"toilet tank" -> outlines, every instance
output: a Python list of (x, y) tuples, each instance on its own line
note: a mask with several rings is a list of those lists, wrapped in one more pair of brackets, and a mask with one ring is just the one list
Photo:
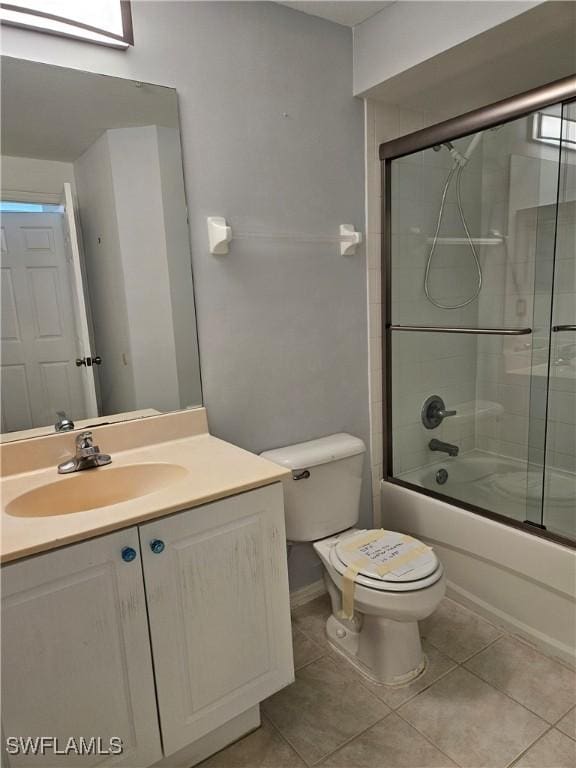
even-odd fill
[(318, 439), (264, 452), (261, 456), (292, 471), (292, 478), (285, 482), (285, 515), (287, 540), (295, 542), (309, 542), (324, 538), (354, 526), (358, 522), (363, 463), (365, 446), (362, 440), (346, 433), (339, 433)]

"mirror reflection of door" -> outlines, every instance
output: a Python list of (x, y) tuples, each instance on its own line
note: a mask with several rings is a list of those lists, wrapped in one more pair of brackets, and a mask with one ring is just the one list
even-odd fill
[(75, 280), (74, 248), (70, 235), (67, 243), (64, 207), (44, 204), (8, 202), (2, 204), (1, 336), (1, 369), (2, 433), (29, 429), (56, 422), (58, 411), (64, 411), (71, 419), (82, 419), (96, 414), (96, 405), (93, 368), (75, 365), (85, 348), (82, 341), (88, 326), (84, 303), (76, 294), (79, 285)]
[(54, 433), (62, 410), (78, 429), (105, 422), (144, 417), (198, 405), (202, 401), (188, 222), (184, 185), (177, 96), (174, 89), (2, 56), (1, 190), (5, 213), (1, 360), (2, 412), (0, 443)]
[(64, 209), (64, 226), (66, 253), (73, 304), (74, 318), (73, 326), (76, 340), (76, 364), (80, 374), (86, 418), (99, 415), (96, 391), (95, 372), (94, 366), (89, 364), (94, 359), (99, 359), (93, 353), (94, 345), (89, 307), (88, 294), (85, 277), (85, 267), (81, 245), (77, 212), (70, 182), (65, 182), (63, 186), (62, 204)]

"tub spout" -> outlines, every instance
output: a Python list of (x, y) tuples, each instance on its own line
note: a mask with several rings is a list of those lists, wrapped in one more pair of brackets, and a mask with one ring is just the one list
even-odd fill
[(449, 456), (454, 457), (458, 455), (459, 451), (459, 447), (455, 445), (441, 441), (437, 439), (432, 439), (429, 443), (429, 449), (432, 451), (438, 451), (447, 453)]

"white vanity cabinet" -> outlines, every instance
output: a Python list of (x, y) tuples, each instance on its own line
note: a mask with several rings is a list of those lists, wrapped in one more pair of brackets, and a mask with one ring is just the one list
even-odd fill
[(12, 766), (66, 766), (106, 764), (131, 768), (148, 765), (162, 756), (154, 692), (154, 686), (137, 528), (135, 527), (7, 565), (2, 570), (2, 737), (54, 736), (62, 749), (70, 737), (101, 737), (104, 748), (111, 737), (121, 737), (124, 749), (121, 756), (82, 757), (64, 756), (47, 752), (42, 756), (3, 756), (2, 764)]
[(3, 736), (56, 736), (63, 744), (71, 736), (120, 737), (124, 743), (123, 755), (96, 758), (10, 757), (7, 766), (139, 766), (163, 765), (159, 722), (164, 756), (170, 756), (220, 728), (293, 680), (293, 670), (282, 492), (280, 482), (4, 566), (2, 575)]
[(162, 735), (166, 754), (170, 754), (210, 732), (261, 701), (293, 680), (293, 669), (282, 489), (279, 483), (142, 525), (140, 533)]

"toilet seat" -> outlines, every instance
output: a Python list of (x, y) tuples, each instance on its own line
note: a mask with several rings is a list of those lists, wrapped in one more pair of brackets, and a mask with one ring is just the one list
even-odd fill
[[(443, 572), (439, 561), (434, 551), (415, 538), (397, 532), (377, 530), (354, 530), (333, 538), (330, 543), (329, 561), (338, 574), (344, 577), (350, 565), (358, 560), (360, 556), (368, 551), (366, 544), (373, 555), (377, 551), (379, 558), (374, 565), (364, 562), (354, 576), (355, 583), (374, 590), (388, 592), (413, 591), (423, 589), (433, 584), (441, 578)], [(383, 559), (391, 564), (397, 559), (400, 566), (381, 575), (378, 572), (378, 565)], [(425, 547), (424, 553), (418, 551)], [(387, 560), (393, 552), (394, 557)]]

